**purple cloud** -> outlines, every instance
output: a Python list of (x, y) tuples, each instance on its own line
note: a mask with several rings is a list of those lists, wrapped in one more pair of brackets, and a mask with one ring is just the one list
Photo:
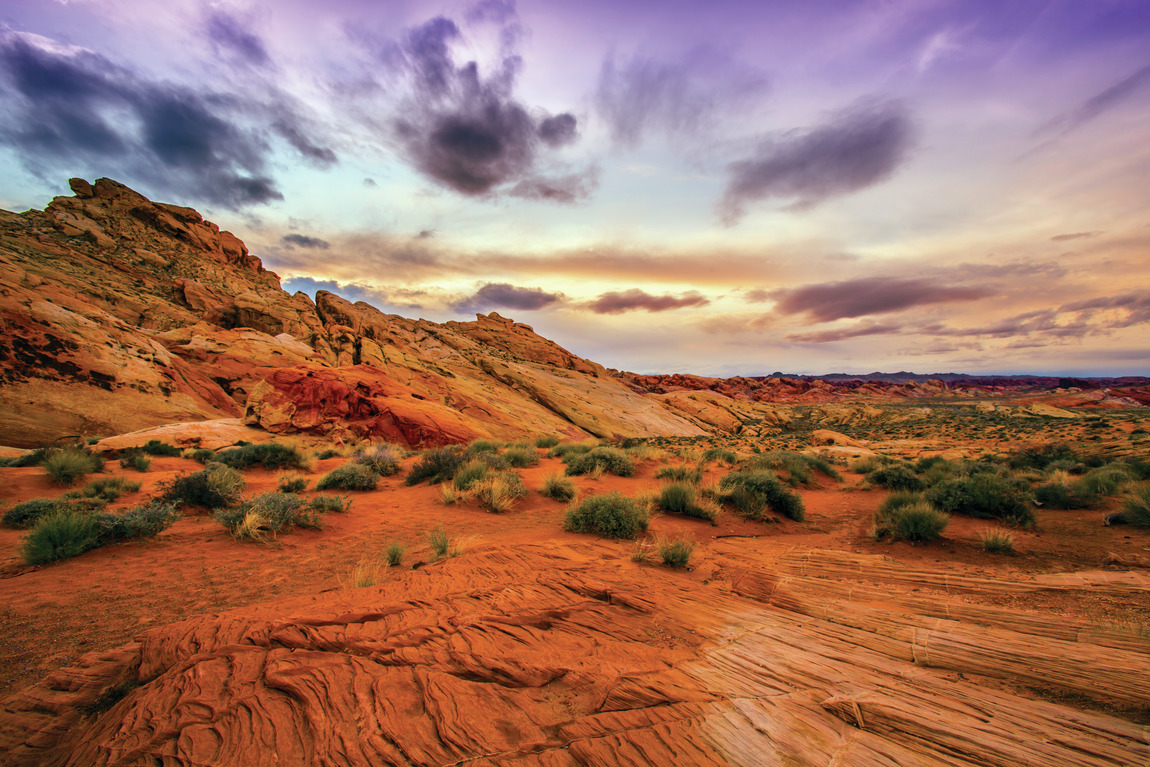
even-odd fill
[(896, 333), (902, 330), (902, 325), (888, 323), (884, 324), (867, 321), (848, 327), (790, 334), (785, 337), (789, 340), (805, 343), (812, 343), (817, 344), (835, 342), (860, 337), (874, 335)]
[(262, 41), (258, 36), (244, 29), (236, 19), (222, 11), (211, 14), (207, 21), (207, 35), (216, 53), (224, 52), (245, 63), (255, 66), (262, 66), (270, 63), (270, 58)]
[(546, 292), (539, 288), (529, 288), (519, 287), (506, 283), (488, 283), (483, 285), (472, 295), (452, 303), (451, 308), (463, 312), (481, 312), (491, 309), (502, 308), (525, 311), (535, 311), (562, 300), (562, 294)]
[(630, 289), (625, 291), (604, 293), (586, 306), (597, 314), (617, 314), (640, 309), (650, 312), (660, 312), (692, 306), (701, 306), (709, 304), (709, 300), (694, 290), (678, 296), (668, 294), (660, 296), (653, 295), (639, 289)]
[(281, 237), (281, 242), (289, 247), (299, 246), (305, 248), (325, 250), (329, 249), (330, 243), (325, 240), (295, 233), (291, 233)]
[(900, 279), (881, 277), (874, 277), (840, 282), (815, 284), (777, 291), (770, 295), (776, 300), (776, 311), (787, 315), (807, 313), (816, 323), (892, 312), (917, 306), (982, 299), (994, 293), (990, 288), (981, 286), (952, 286), (925, 279)]

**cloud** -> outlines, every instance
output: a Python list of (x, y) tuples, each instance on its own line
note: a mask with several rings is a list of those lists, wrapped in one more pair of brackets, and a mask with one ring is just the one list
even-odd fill
[(689, 291), (677, 297), (669, 294), (656, 296), (639, 289), (630, 289), (625, 291), (604, 293), (585, 306), (597, 314), (617, 314), (640, 309), (650, 312), (660, 312), (692, 306), (701, 306), (709, 304), (709, 300), (696, 291)]
[(286, 292), (303, 292), (314, 297), (318, 291), (327, 291), (354, 303), (364, 302), (386, 313), (402, 313), (424, 308), (420, 300), (428, 295), (426, 291), (400, 288), (382, 288), (353, 283), (343, 283), (332, 280), (319, 280), (309, 277), (293, 277), (283, 281), (282, 286)]
[(1070, 132), (1093, 120), (1127, 100), (1139, 90), (1150, 85), (1150, 63), (1137, 70), (1122, 80), (1098, 93), (1072, 110), (1050, 121), (1035, 131), (1035, 135), (1052, 135), (1057, 138)]
[(793, 133), (764, 144), (755, 156), (729, 164), (728, 183), (718, 210), (726, 224), (734, 224), (744, 215), (746, 206), (750, 202), (773, 198), (794, 199), (793, 208), (810, 208), (830, 198), (855, 192), (885, 181), (905, 162), (913, 141), (912, 122), (905, 107), (899, 103), (888, 101), (862, 105), (839, 114), (826, 124), (803, 133)]
[(488, 283), (483, 285), (473, 295), (454, 301), (450, 307), (459, 312), (481, 312), (488, 309), (503, 308), (524, 311), (535, 311), (563, 300), (563, 295), (556, 293), (548, 293), (539, 288), (524, 288), (505, 283)]
[(10, 33), (0, 34), (0, 84), (0, 105), (0, 142), (16, 150), (27, 170), (38, 175), (53, 173), (104, 175), (110, 166), (121, 179), (151, 190), (238, 208), (283, 198), (267, 169), (272, 148), (268, 141), (269, 131), (283, 136), (304, 155), (317, 159), (329, 152), (309, 141), (292, 109), (283, 103), (256, 104), (247, 99), (146, 79), (92, 51), (61, 46), (39, 36)]
[(871, 321), (864, 321), (849, 327), (835, 328), (819, 331), (793, 333), (786, 336), (788, 340), (814, 344), (835, 342), (859, 337), (882, 334), (896, 333), (902, 330), (902, 325), (889, 323), (884, 324)]
[(215, 52), (229, 54), (231, 58), (237, 59), (244, 63), (255, 66), (262, 66), (270, 63), (270, 58), (262, 41), (258, 36), (244, 29), (236, 19), (223, 12), (216, 12), (207, 17), (206, 32)]
[(1100, 230), (1089, 231), (1063, 234), (1061, 234), (1051, 237), (1050, 240), (1057, 242), (1068, 241), (1082, 239), (1094, 238), (1100, 236), (1103, 232)]
[(280, 241), (288, 247), (298, 246), (305, 248), (326, 250), (330, 248), (330, 243), (325, 240), (295, 233), (282, 236)]
[(483, 77), (475, 60), (456, 67), (450, 47), (462, 34), (452, 20), (439, 16), (409, 31), (403, 41), (389, 52), (388, 59), (396, 59), (409, 80), (411, 92), (400, 117), (394, 121), (395, 131), (408, 161), (433, 182), (467, 196), (486, 196), (505, 191), (529, 199), (570, 202), (587, 195), (594, 187), (592, 180), (575, 174), (549, 180), (540, 170), (541, 152), (575, 142), (577, 135), (577, 118), (568, 112), (550, 117), (524, 107), (512, 96), (522, 59), (510, 52), (518, 38), (512, 5), (488, 2), (474, 19), (502, 23), (504, 46), (509, 49), (498, 68), (489, 77)]
[(954, 328), (941, 324), (927, 325), (920, 329), (923, 334), (941, 336), (977, 336), (1001, 338), (1033, 335), (1050, 339), (1078, 339), (1088, 336), (1104, 335), (1112, 331), (1150, 322), (1150, 290), (1138, 290), (1122, 294), (1100, 297), (1067, 303), (1054, 308), (1034, 310), (1018, 314), (990, 324), (964, 328)]
[(748, 101), (763, 94), (768, 88), (767, 78), (759, 72), (709, 50), (696, 48), (678, 61), (670, 62), (638, 57), (619, 63), (613, 54), (606, 58), (601, 66), (595, 97), (595, 107), (608, 126), (612, 139), (618, 146), (635, 147), (651, 134), (670, 136), (693, 136), (703, 131), (722, 108)]
[(933, 280), (874, 277), (831, 283), (814, 284), (776, 291), (771, 295), (776, 301), (776, 312), (787, 315), (805, 313), (814, 321), (823, 322), (892, 312), (917, 306), (982, 299), (993, 294), (992, 290), (983, 286), (956, 286)]

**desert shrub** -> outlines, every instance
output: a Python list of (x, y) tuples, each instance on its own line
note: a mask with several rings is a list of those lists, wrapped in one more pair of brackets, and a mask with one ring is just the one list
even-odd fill
[(79, 480), (91, 473), (98, 471), (102, 468), (102, 460), (93, 453), (83, 450), (72, 448), (53, 452), (43, 461), (43, 466), (47, 474), (55, 484), (67, 486), (75, 484)]
[(1059, 461), (1078, 461), (1078, 456), (1070, 446), (1064, 443), (1052, 443), (1048, 444), (1026, 446), (1014, 451), (1007, 456), (1006, 462), (1010, 469), (1031, 469), (1044, 470), (1052, 463)]
[(540, 436), (535, 439), (534, 444), (537, 448), (549, 449), (558, 445), (560, 441), (560, 437), (553, 435), (547, 435), (543, 436)]
[(213, 463), (201, 470), (175, 479), (165, 487), (161, 497), (165, 500), (215, 508), (227, 506), (240, 500), (245, 484), (242, 475), (234, 469), (218, 463)]
[(666, 538), (659, 538), (656, 542), (657, 549), (664, 564), (674, 568), (684, 568), (688, 565), (695, 546), (692, 541), (684, 537), (680, 537), (673, 540)]
[(711, 448), (703, 452), (701, 459), (705, 464), (714, 461), (722, 462), (728, 465), (733, 465), (738, 462), (738, 457), (736, 453), (730, 450), (719, 448)]
[(345, 451), (333, 448), (326, 448), (316, 452), (315, 455), (318, 460), (324, 460), (337, 457), (342, 457), (345, 455)]
[(242, 470), (257, 465), (267, 469), (298, 469), (305, 468), (306, 462), (305, 455), (295, 447), (273, 442), (252, 444), (227, 449), (214, 454), (213, 460), (233, 468)]
[(867, 474), (867, 478), (871, 483), (884, 488), (895, 490), (915, 491), (923, 489), (924, 483), (909, 467), (899, 464), (880, 467)]
[(655, 475), (655, 479), (665, 479), (677, 482), (685, 482), (696, 484), (702, 479), (702, 472), (700, 468), (696, 466), (689, 466), (685, 464), (673, 466), (667, 466), (659, 470)]
[(486, 478), (490, 472), (489, 466), (485, 462), (478, 460), (473, 460), (464, 465), (455, 475), (452, 481), (455, 489), (461, 491), (465, 491), (470, 490), (475, 483)]
[(1141, 481), (1150, 479), (1150, 462), (1132, 458), (1128, 458), (1123, 461), (1121, 465), (1125, 467), (1130, 475), (1135, 479)]
[(885, 516), (897, 511), (898, 509), (918, 503), (924, 500), (924, 495), (920, 492), (906, 491), (896, 491), (887, 496), (881, 503), (878, 509), (877, 514)]
[(442, 522), (438, 526), (426, 532), (426, 538), (433, 554), (433, 558), (437, 559), (447, 556), (454, 556), (458, 554), (460, 550), (453, 546), (453, 541)]
[(25, 562), (32, 565), (43, 564), (77, 556), (98, 546), (98, 523), (95, 515), (80, 513), (70, 510), (60, 510), (40, 518), (22, 543), (22, 552)]
[(632, 538), (647, 529), (649, 518), (646, 508), (633, 499), (625, 497), (613, 491), (609, 493), (592, 496), (570, 507), (565, 516), (564, 529), (573, 532), (595, 533), (605, 538)]
[(472, 493), (480, 505), (492, 513), (501, 513), (510, 509), (513, 504), (519, 499), (526, 496), (528, 492), (518, 475), (512, 472), (501, 472), (476, 482), (472, 487)]
[(412, 468), (405, 479), (405, 484), (411, 486), (427, 481), (430, 485), (451, 480), (463, 465), (463, 452), (458, 446), (450, 446), (425, 451)]
[(151, 439), (144, 445), (140, 449), (145, 453), (152, 456), (175, 457), (181, 455), (181, 450), (177, 447), (156, 439)]
[(339, 513), (345, 513), (350, 509), (351, 501), (349, 497), (341, 495), (315, 495), (308, 500), (308, 506), (315, 511), (322, 513), (332, 512)]
[(525, 447), (510, 447), (502, 454), (510, 467), (517, 468), (525, 468), (538, 463), (540, 459), (538, 454), (533, 448)]
[(570, 480), (559, 474), (551, 474), (544, 479), (544, 485), (540, 491), (542, 495), (560, 501), (569, 501), (575, 498), (576, 494), (576, 489), (574, 483)]
[(1061, 482), (1049, 482), (1038, 486), (1034, 490), (1034, 499), (1037, 504), (1045, 508), (1054, 509), (1071, 509), (1088, 508), (1093, 502), (1092, 500), (1078, 495), (1071, 486)]
[(454, 485), (449, 483), (444, 483), (440, 485), (440, 502), (444, 505), (452, 505), (460, 501), (464, 496), (464, 492), (456, 489)]
[(569, 455), (564, 457), (567, 467), (565, 473), (569, 475), (579, 475), (593, 473), (596, 469), (622, 477), (631, 477), (634, 473), (634, 463), (632, 459), (625, 451), (615, 448), (600, 446), (583, 453)]
[(1150, 485), (1144, 485), (1131, 491), (1123, 501), (1123, 516), (1128, 523), (1139, 528), (1150, 528)]
[(980, 532), (979, 537), (983, 550), (989, 553), (1009, 553), (1014, 551), (1014, 539), (1012, 534), (1008, 531), (991, 527)]
[(396, 542), (392, 542), (387, 546), (386, 553), (386, 559), (389, 566), (394, 567), (399, 566), (402, 562), (403, 556), (405, 552), (405, 547), (402, 543)]
[(850, 466), (851, 471), (860, 474), (868, 474), (891, 462), (891, 459), (881, 456), (876, 455), (874, 456), (867, 456), (854, 461)]
[(97, 515), (97, 538), (100, 545), (115, 542), (154, 537), (183, 517), (176, 503), (152, 500), (119, 514), (105, 513)]
[(496, 441), (483, 439), (476, 439), (469, 444), (466, 449), (466, 453), (470, 455), (475, 455), (487, 452), (496, 452), (502, 447), (502, 443)]
[(381, 477), (392, 476), (400, 471), (401, 453), (392, 445), (380, 445), (356, 452), (354, 458), (356, 463), (366, 466)]
[(660, 509), (666, 513), (671, 513), (708, 520), (714, 525), (717, 516), (715, 508), (710, 502), (700, 504), (694, 485), (687, 482), (673, 482), (662, 487), (658, 496), (657, 503)]
[(786, 471), (788, 476), (788, 484), (795, 486), (800, 484), (808, 487), (814, 484), (813, 472), (817, 471), (835, 480), (841, 480), (841, 474), (828, 462), (822, 458), (786, 451), (773, 451), (753, 456), (742, 462), (739, 467), (745, 470), (760, 470), (765, 468)]
[(210, 461), (214, 459), (216, 453), (214, 450), (203, 448), (189, 448), (181, 454), (183, 458), (195, 461), (202, 464), (206, 464)]
[(1132, 482), (1133, 478), (1126, 467), (1120, 464), (1108, 464), (1108, 465), (1090, 470), (1072, 485), (1075, 493), (1081, 497), (1092, 500), (1104, 497), (1114, 497), (1121, 490)]
[(277, 477), (277, 491), (284, 493), (300, 493), (307, 489), (310, 482), (305, 476), (295, 472), (286, 472)]
[(727, 474), (720, 482), (718, 499), (722, 502), (733, 504), (740, 515), (757, 520), (762, 518), (764, 511), (768, 508), (796, 521), (804, 521), (805, 511), (800, 497), (788, 488), (771, 472), (762, 470), (754, 471), (741, 470)]
[(236, 539), (264, 540), (268, 533), (273, 534), (289, 530), (296, 526), (318, 529), (322, 527), (323, 513), (304, 501), (300, 496), (288, 493), (270, 492), (255, 496), (237, 505), (219, 510), (213, 516)]
[(317, 491), (332, 489), (360, 491), (368, 491), (375, 490), (380, 478), (367, 465), (351, 462), (330, 471), (318, 480), (316, 486)]
[(98, 498), (72, 499), (55, 499), (35, 498), (15, 504), (3, 514), (2, 523), (6, 526), (19, 529), (28, 529), (34, 527), (40, 519), (58, 512), (75, 513), (84, 513), (101, 509), (105, 506), (104, 500)]
[(1073, 459), (1059, 459), (1053, 461), (1047, 465), (1046, 472), (1065, 472), (1071, 474), (1083, 474), (1088, 468), (1080, 461)]
[(1025, 502), (1025, 495), (1030, 491), (1025, 483), (992, 473), (978, 473), (967, 477), (944, 480), (926, 491), (926, 499), (939, 510), (953, 514), (960, 514), (977, 518), (995, 519), (1005, 524), (1028, 526), (1034, 525), (1034, 512)]
[(57, 451), (57, 448), (47, 447), (41, 447), (5, 460), (2, 465), (9, 467), (18, 468), (35, 466), (41, 464), (48, 456)]
[(569, 456), (589, 452), (594, 446), (586, 442), (577, 442), (573, 443), (562, 443), (554, 446), (548, 450), (547, 457), (551, 458), (558, 457), (566, 462)]
[(136, 492), (141, 488), (141, 483), (127, 480), (122, 477), (105, 477), (90, 482), (82, 488), (65, 494), (63, 498), (67, 499), (86, 498), (99, 498), (107, 502), (112, 502), (116, 500), (122, 495)]
[(940, 511), (921, 498), (913, 501), (902, 495), (898, 502), (880, 508), (875, 515), (875, 537), (890, 535), (893, 539), (923, 542), (938, 539), (949, 523), (950, 519), (949, 515)]

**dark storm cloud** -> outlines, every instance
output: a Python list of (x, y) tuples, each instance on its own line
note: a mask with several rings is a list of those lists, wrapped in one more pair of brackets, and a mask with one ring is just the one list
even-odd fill
[(223, 12), (215, 12), (208, 17), (206, 26), (207, 35), (217, 53), (223, 51), (250, 65), (260, 66), (270, 63), (270, 58), (263, 43), (259, 37), (243, 28), (237, 20)]
[(829, 329), (820, 331), (805, 332), (789, 334), (785, 337), (789, 340), (805, 343), (826, 343), (873, 335), (896, 333), (902, 330), (902, 325), (887, 323), (863, 322), (850, 327)]
[(707, 298), (695, 291), (690, 291), (679, 296), (667, 294), (661, 296), (653, 295), (639, 289), (630, 289), (625, 291), (605, 293), (586, 305), (591, 311), (600, 314), (618, 314), (641, 309), (651, 312), (660, 312), (692, 306), (702, 306), (710, 303)]
[(1050, 240), (1055, 242), (1070, 241), (1080, 239), (1085, 239), (1094, 238), (1104, 233), (1100, 230), (1095, 230), (1091, 231), (1061, 234), (1051, 237)]
[[(474, 61), (455, 66), (450, 44), (461, 35), (458, 26), (448, 18), (438, 17), (410, 31), (398, 47), (387, 51), (389, 63), (398, 60), (410, 77), (412, 98), (394, 127), (409, 161), (432, 181), (467, 196), (482, 196), (506, 191), (531, 199), (571, 202), (593, 189), (592, 179), (546, 178), (539, 170), (540, 150), (569, 144), (577, 137), (577, 119), (567, 112), (556, 116), (535, 115), (513, 98), (513, 89), (523, 60), (508, 51), (496, 72), (485, 78)], [(477, 20), (495, 20), (503, 25), (505, 47), (511, 47), (518, 37), (507, 30), (515, 25), (512, 5), (487, 2)]]
[(788, 135), (763, 145), (756, 156), (729, 164), (729, 178), (719, 211), (727, 224), (738, 222), (750, 202), (771, 198), (793, 199), (795, 208), (810, 208), (830, 198), (858, 191), (888, 179), (905, 161), (913, 140), (912, 122), (905, 107), (896, 102), (882, 102), (861, 106), (842, 113), (826, 124), (805, 133)]
[(317, 144), (296, 124), (289, 119), (281, 117), (272, 124), (272, 129), (282, 137), (306, 159), (313, 164), (322, 167), (337, 163), (337, 157), (332, 149)]
[(981, 286), (956, 286), (925, 279), (900, 279), (881, 277), (875, 277), (832, 283), (813, 284), (774, 292), (772, 296), (777, 302), (775, 311), (787, 315), (805, 313), (816, 322), (827, 322), (839, 319), (893, 312), (911, 307), (951, 302), (976, 300), (994, 294), (991, 289)]
[(0, 36), (0, 141), (17, 150), (31, 173), (111, 175), (162, 192), (238, 208), (283, 198), (266, 169), (271, 148), (267, 139), (268, 129), (285, 136), (305, 154), (318, 160), (326, 151), (309, 141), (286, 104), (256, 105), (235, 97), (197, 91), (184, 86), (148, 80), (90, 51), (39, 46), (14, 33)]
[(487, 283), (480, 287), (475, 294), (455, 301), (451, 306), (454, 310), (462, 312), (481, 312), (489, 309), (502, 308), (525, 311), (533, 311), (538, 310), (562, 300), (562, 294), (548, 293), (539, 288), (524, 288), (505, 283)]
[(697, 134), (724, 107), (761, 95), (768, 87), (767, 79), (760, 73), (711, 51), (698, 49), (673, 62), (637, 57), (619, 63), (612, 55), (601, 66), (595, 97), (596, 109), (608, 124), (613, 141), (618, 145), (634, 147), (651, 134), (672, 136)]
[(291, 233), (281, 237), (281, 242), (289, 247), (297, 246), (305, 248), (325, 250), (329, 249), (330, 243), (325, 240), (295, 233)]

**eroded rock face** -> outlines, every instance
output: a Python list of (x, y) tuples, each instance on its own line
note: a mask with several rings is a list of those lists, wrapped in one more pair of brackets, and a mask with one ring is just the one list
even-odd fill
[(212, 764), (217, 765), (285, 764), (690, 765), (1130, 765), (1150, 762), (1150, 729), (1127, 720), (1008, 693), (1011, 682), (1140, 706), (1150, 699), (1150, 658), (1144, 645), (1062, 619), (941, 598), (941, 585), (958, 593), (992, 590), (1017, 597), (1049, 590), (1146, 588), (1075, 577), (1028, 582), (965, 578), (902, 567), (880, 557), (767, 545), (764, 541), (726, 540), (721, 545), (738, 573), (728, 589), (704, 588), (678, 574), (549, 544), (491, 547), (398, 575), (384, 585), (195, 617), (147, 632), (121, 649), (89, 656), (7, 701), (0, 717), (0, 748), (8, 765)]

